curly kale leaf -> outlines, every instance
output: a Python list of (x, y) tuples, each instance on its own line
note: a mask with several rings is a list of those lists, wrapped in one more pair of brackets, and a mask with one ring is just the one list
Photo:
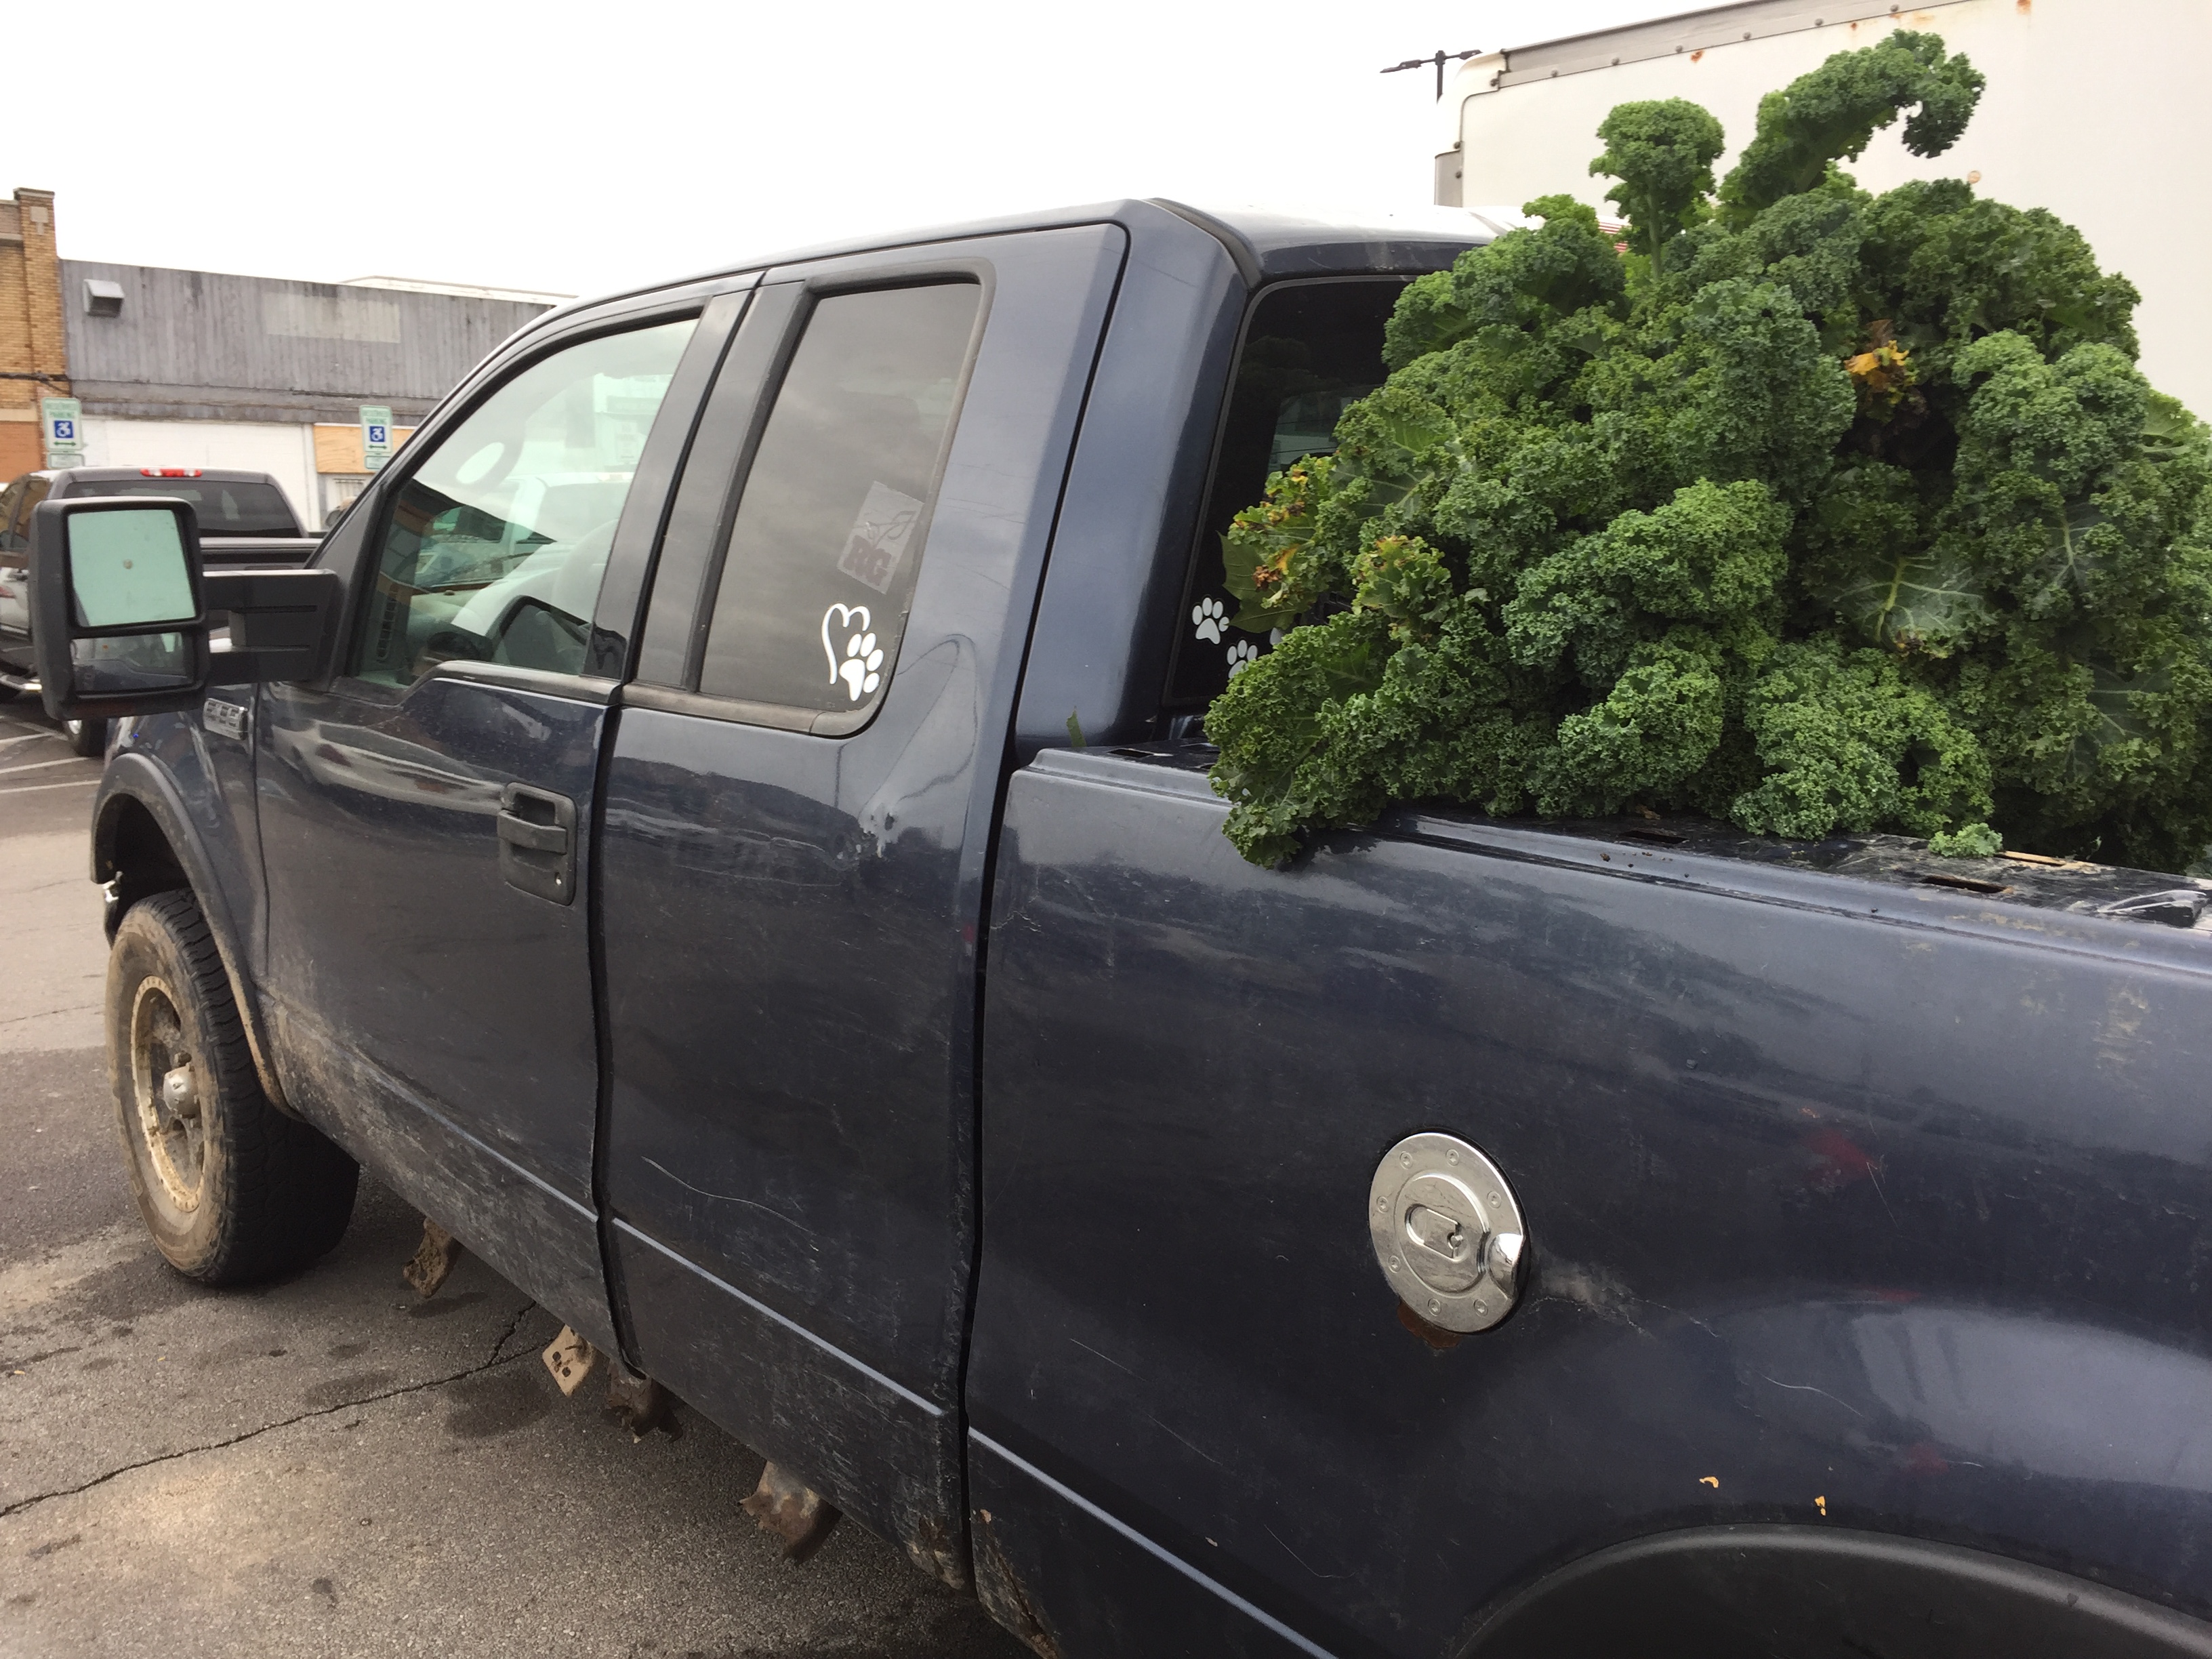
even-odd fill
[(1443, 350), (1492, 324), (1523, 331), (1587, 309), (1619, 310), (1625, 303), (1626, 277), (1613, 241), (1599, 227), (1593, 209), (1561, 194), (1530, 201), (1523, 211), (1543, 221), (1535, 229), (1516, 228), (1481, 250), (1487, 257), (1479, 260), (1462, 259), (1449, 271), (1432, 273), (1413, 282), (1385, 331), (1385, 364), (1397, 369), (1431, 352)]
[(1835, 161), (1857, 159), (1877, 130), (1890, 125), (1905, 108), (1919, 106), (1905, 125), (1904, 144), (1914, 155), (1934, 156), (1949, 149), (1966, 126), (1986, 80), (1962, 55), (1948, 56), (1937, 36), (1900, 30), (1875, 46), (1834, 56), (1781, 91), (1767, 94), (1759, 107), (1756, 134), (1717, 192), (1735, 218), (1746, 219), (1785, 198), (1813, 189), (1827, 176)]
[(1726, 145), (1722, 125), (1702, 107), (1684, 99), (1617, 105), (1597, 130), (1607, 150), (1590, 163), (1590, 173), (1613, 176), (1620, 181), (1607, 198), (1621, 208), (1636, 251), (1656, 262), (1668, 240), (1697, 220), (1715, 186), (1711, 166)]
[(1896, 661), (1874, 650), (1846, 652), (1831, 637), (1781, 646), (1746, 699), (1745, 722), (1766, 775), (1733, 804), (1732, 817), (1747, 830), (1796, 838), (1819, 838), (1839, 828), (1857, 834), (1894, 826), (1923, 836), (1990, 817), (1990, 763), (1972, 732), (1954, 717), (1939, 696), (1910, 680)]
[(1836, 610), (1862, 637), (1901, 653), (1920, 653), (1936, 657), (1948, 656), (1986, 619), (1989, 605), (1971, 569), (1941, 550), (1898, 551), (1873, 550), (1863, 565), (1831, 594)]
[[(1288, 594), (1297, 602), (1311, 588), (1326, 591), (1327, 575), (1319, 571), (1322, 559), (1306, 556), (1320, 530), (1320, 512), (1328, 494), (1333, 463), (1328, 456), (1310, 457), (1269, 477), (1266, 501), (1237, 514), (1223, 539), (1224, 581), (1240, 606), (1231, 625), (1249, 632), (1267, 632), (1297, 613), (1310, 598), (1279, 614), (1270, 605)], [(1291, 586), (1293, 570), (1297, 573), (1298, 588)]]
[(1670, 799), (1705, 765), (1723, 738), (1727, 690), (1723, 654), (1714, 641), (1693, 629), (1681, 629), (1636, 648), (1599, 703), (1561, 720), (1553, 747), (1535, 758), (1536, 810), (1548, 816), (1592, 816), (1613, 812), (1641, 796)]
[(1528, 667), (1548, 667), (1571, 660), (1583, 684), (1602, 689), (1623, 674), (1639, 651), (1680, 623), (1701, 624), (1717, 635), (1756, 624), (1769, 609), (1787, 561), (1782, 542), (1791, 516), (1761, 483), (1744, 481), (1722, 485), (1702, 480), (1649, 513), (1630, 510), (1525, 571), (1515, 597), (1503, 607), (1506, 638), (1516, 659)]
[(1316, 827), (1363, 822), (1382, 807), (1385, 793), (1358, 777), (1356, 760), (1327, 742), (1328, 717), (1347, 696), (1378, 684), (1387, 654), (1385, 637), (1372, 614), (1347, 612), (1322, 625), (1295, 629), (1277, 648), (1248, 665), (1215, 701), (1206, 716), (1207, 735), (1223, 751), (1212, 775), (1212, 788), (1232, 804), (1227, 833), (1241, 854), (1255, 863), (1278, 865), (1296, 852), (1298, 834)]
[(2063, 500), (2075, 497), (2140, 444), (2150, 414), (2150, 389), (2126, 356), (2108, 344), (2082, 343), (2051, 362), (2021, 334), (2008, 331), (1981, 337), (1957, 355), (1954, 373), (1972, 391), (1960, 428), (1960, 448), (1955, 468), (1964, 488), (1984, 489), (2007, 472), (2047, 482)]
[(1765, 478), (1785, 498), (1802, 501), (1830, 471), (1834, 446), (1850, 425), (1856, 410), (1856, 394), (1844, 368), (1821, 348), (1819, 334), (1787, 289), (1736, 277), (1717, 282), (1700, 290), (1678, 316), (1684, 343), (1675, 359), (1688, 373), (1672, 435), (1679, 469), (1685, 477)]
[(1993, 858), (2003, 850), (2003, 837), (1984, 823), (1977, 822), (1964, 826), (1955, 832), (1939, 832), (1929, 838), (1929, 851), (1941, 857), (1976, 858)]
[(1955, 417), (1950, 366), (1955, 356), (1984, 336), (2009, 331), (2023, 337), (2047, 359), (2056, 359), (2079, 343), (2110, 344), (2131, 362), (2138, 353), (2131, 314), (2139, 295), (2124, 277), (2100, 271), (2093, 252), (2078, 232), (2041, 209), (2023, 210), (1977, 198), (1962, 180), (1910, 183), (1866, 203), (1858, 217), (1861, 317), (1891, 320), (1897, 337), (1914, 350), (1917, 377), (1941, 415)]

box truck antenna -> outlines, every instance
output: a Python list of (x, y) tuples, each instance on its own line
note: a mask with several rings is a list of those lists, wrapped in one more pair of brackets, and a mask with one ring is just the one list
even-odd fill
[(1466, 60), (1481, 55), (1480, 49), (1448, 54), (1440, 49), (1430, 58), (1407, 60), (1379, 71), (1386, 74), (1419, 69), (1433, 65), (1437, 78), (1436, 98), (1440, 101), (1443, 90), (1445, 64), (1449, 63)]

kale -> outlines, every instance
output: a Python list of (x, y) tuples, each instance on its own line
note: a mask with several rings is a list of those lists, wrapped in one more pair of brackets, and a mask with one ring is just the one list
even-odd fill
[(1901, 830), (1960, 855), (2021, 848), (2179, 870), (2212, 844), (2212, 434), (2136, 368), (2135, 290), (2052, 215), (1984, 200), (1956, 179), (1866, 193), (1838, 167), (1901, 115), (1914, 153), (1940, 155), (1966, 127), (1984, 77), (1933, 35), (1899, 31), (1878, 46), (1838, 55), (1761, 103), (1755, 137), (1717, 186), (1720, 125), (1683, 100), (1620, 106), (1598, 131), (1622, 229), (1564, 195), (1528, 204), (1534, 221), (1409, 285), (1386, 332), (1387, 384), (1345, 412), (1334, 453), (1291, 465), (1224, 537), (1224, 568), (1243, 629), (1285, 631), (1214, 702), (1206, 720), (1232, 842), (1256, 863), (1281, 863), (1316, 830), (1365, 824), (1394, 802), (1441, 799), (1505, 814), (1698, 813), (1783, 837)]

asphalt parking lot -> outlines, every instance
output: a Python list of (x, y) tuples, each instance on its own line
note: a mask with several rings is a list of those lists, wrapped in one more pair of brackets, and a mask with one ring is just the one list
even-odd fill
[(20, 701), (0, 708), (0, 1656), (210, 1655), (724, 1656), (742, 1659), (1017, 1659), (1026, 1651), (968, 1601), (919, 1576), (897, 1549), (848, 1522), (805, 1567), (792, 1567), (737, 1506), (757, 1480), (761, 1459), (681, 1406), (674, 1431), (637, 1440), (602, 1411), (596, 1377), (564, 1399), (538, 1358), (559, 1323), (471, 1257), (431, 1302), (419, 1301), (398, 1274), (420, 1236), (420, 1216), (366, 1178), (349, 1231), (331, 1256), (293, 1279), (244, 1291), (200, 1291), (169, 1271), (140, 1227), (116, 1145), (100, 1042), (104, 961), (98, 891), (87, 878), (86, 823), (100, 766), (70, 756), (51, 724)]

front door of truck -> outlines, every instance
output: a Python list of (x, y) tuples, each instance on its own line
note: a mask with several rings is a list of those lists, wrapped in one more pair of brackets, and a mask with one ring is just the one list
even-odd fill
[(611, 1091), (605, 1173), (618, 1283), (641, 1365), (947, 1578), (962, 1577), (957, 1376), (972, 1246), (975, 945), (1001, 748), (1061, 474), (1124, 240), (1117, 227), (1085, 226), (771, 270), (726, 356), (671, 511), (635, 684), (627, 686), (605, 779), (600, 866)]
[(599, 1076), (586, 902), (593, 783), (613, 681), (589, 624), (605, 569), (649, 550), (666, 486), (715, 345), (698, 301), (619, 319), (521, 360), (428, 434), (354, 517), (362, 547), (350, 642), (330, 690), (267, 689), (259, 795), (270, 899), (268, 994), (287, 1094), (504, 1274), (599, 1340), (611, 1341), (591, 1182)]

